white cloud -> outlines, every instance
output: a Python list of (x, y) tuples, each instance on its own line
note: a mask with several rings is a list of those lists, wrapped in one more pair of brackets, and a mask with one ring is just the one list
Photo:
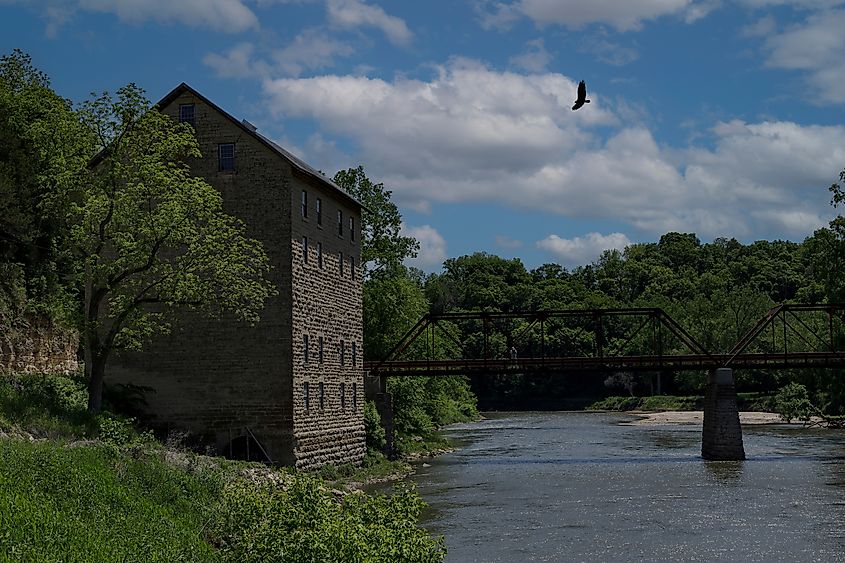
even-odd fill
[(240, 0), (79, 0), (79, 7), (85, 10), (112, 13), (118, 16), (122, 21), (137, 22), (152, 20), (164, 23), (177, 22), (192, 26), (205, 26), (227, 33), (236, 33), (258, 27), (258, 20), (254, 13)]
[(203, 58), (203, 63), (213, 69), (218, 76), (224, 78), (243, 78), (262, 73), (263, 63), (252, 61), (252, 57), (254, 50), (254, 45), (250, 43), (241, 43), (232, 48), (229, 52), (223, 55), (212, 53), (206, 54)]
[(845, 126), (817, 126), (778, 121), (717, 123), (708, 134), (709, 148), (681, 149), (658, 145), (649, 129), (621, 118), (628, 110), (609, 108), (601, 91), (591, 91), (592, 104), (576, 113), (570, 110), (576, 82), (558, 73), (526, 75), (492, 70), (471, 61), (455, 60), (437, 69), (437, 74), (427, 81), (397, 78), (391, 81), (357, 76), (333, 76), (265, 81), (264, 89), (274, 115), (314, 118), (326, 135), (351, 141), (359, 161), (367, 163), (368, 174), (392, 188), (396, 202), (424, 210), (430, 203), (493, 202), (512, 209), (535, 210), (570, 218), (621, 220), (642, 233), (661, 234), (669, 230), (694, 231), (704, 238), (718, 236), (759, 237), (807, 235), (830, 213), (824, 188), (835, 180), (845, 158)]
[(387, 14), (381, 7), (368, 4), (359, 0), (327, 0), (328, 19), (331, 25), (341, 28), (355, 28), (363, 26), (375, 27), (381, 30), (393, 44), (406, 45), (412, 40), (413, 35), (404, 21), (400, 18)]
[(287, 75), (297, 76), (305, 70), (312, 70), (332, 66), (336, 57), (345, 57), (350, 55), (355, 51), (350, 45), (333, 38), (323, 31), (315, 29), (310, 29), (298, 34), (292, 43), (286, 47), (275, 52), (273, 57), (278, 67)]
[(774, 17), (770, 15), (766, 15), (753, 23), (745, 26), (740, 30), (741, 34), (746, 37), (765, 37), (773, 34), (777, 27), (777, 23)]
[(510, 58), (510, 64), (530, 72), (540, 72), (544, 71), (552, 59), (551, 55), (545, 48), (543, 39), (539, 38), (528, 42), (525, 51), (519, 55), (514, 56)]
[(546, 250), (555, 256), (561, 264), (569, 266), (586, 264), (595, 260), (606, 250), (615, 249), (620, 251), (632, 243), (625, 234), (617, 232), (605, 235), (595, 232), (591, 232), (582, 237), (576, 237), (569, 239), (562, 238), (554, 233), (536, 243), (537, 247)]
[(415, 266), (425, 270), (434, 270), (440, 267), (447, 256), (446, 245), (446, 241), (435, 228), (429, 225), (424, 225), (416, 227), (408, 227), (403, 224), (401, 230), (402, 236), (409, 236), (414, 238), (420, 243), (420, 248), (416, 257), (405, 260), (408, 265)]
[(521, 16), (529, 17), (536, 25), (561, 25), (571, 29), (578, 29), (590, 24), (607, 24), (619, 31), (639, 30), (644, 22), (668, 15), (680, 16), (689, 23), (703, 17), (718, 5), (718, 1), (708, 0), (696, 2), (692, 0), (644, 0), (619, 2), (619, 0), (519, 0), (511, 3), (500, 2), (490, 3), (482, 3), (480, 10), (482, 14), (482, 24), (486, 27), (507, 27)]
[(811, 100), (833, 103), (845, 103), (845, 90), (842, 86), (845, 81), (845, 34), (841, 33), (845, 25), (845, 10), (834, 10), (812, 14), (802, 24), (794, 26), (779, 34), (771, 37), (765, 42), (765, 48), (768, 52), (767, 65), (771, 67), (807, 71), (809, 75), (809, 83), (816, 91), (805, 88), (798, 94)]
[(511, 250), (512, 249), (517, 249), (523, 247), (523, 242), (520, 240), (513, 239), (505, 235), (496, 235), (495, 240), (495, 245), (498, 247)]

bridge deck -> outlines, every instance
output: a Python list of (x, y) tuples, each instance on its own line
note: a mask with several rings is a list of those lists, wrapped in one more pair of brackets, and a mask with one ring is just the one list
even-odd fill
[(706, 356), (697, 354), (664, 356), (645, 355), (640, 356), (600, 357), (563, 357), (496, 359), (417, 360), (411, 361), (393, 360), (384, 362), (364, 361), (364, 368), (370, 375), (393, 376), (437, 376), (460, 375), (581, 372), (638, 371), (660, 371), (664, 370), (681, 371), (707, 370), (722, 367), (739, 369), (832, 368), (845, 368), (845, 352), (790, 352), (763, 354), (759, 353), (730, 355), (726, 354), (717, 354)]

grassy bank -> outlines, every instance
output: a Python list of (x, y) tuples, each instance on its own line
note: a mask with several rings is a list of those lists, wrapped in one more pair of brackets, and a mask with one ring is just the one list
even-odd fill
[[(595, 402), (588, 406), (586, 410), (629, 411), (691, 411), (703, 409), (704, 396), (679, 396), (659, 395), (646, 397), (612, 396)], [(737, 400), (739, 411), (776, 412), (775, 396), (769, 394), (755, 393), (737, 393)]]
[[(0, 560), (67, 561), (384, 561), (440, 562), (446, 552), (441, 542), (416, 525), (423, 503), (413, 491), (401, 490), (392, 496), (371, 496), (334, 489), (319, 475), (200, 455), (164, 445), (147, 433), (138, 432), (129, 421), (110, 414), (91, 416), (84, 410), (84, 390), (79, 382), (68, 377), (28, 377), (0, 380)], [(333, 468), (352, 480), (363, 476), (350, 468)], [(372, 474), (389, 469), (376, 463), (364, 471)]]

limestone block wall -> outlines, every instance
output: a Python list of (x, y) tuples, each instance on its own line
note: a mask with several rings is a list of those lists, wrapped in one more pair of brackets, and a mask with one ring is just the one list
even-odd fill
[[(194, 104), (196, 134), (204, 157), (191, 163), (193, 174), (203, 177), (223, 194), (225, 210), (246, 222), (247, 235), (263, 242), (272, 267), (269, 277), (279, 290), (279, 295), (268, 300), (256, 327), (230, 318), (212, 319), (187, 310), (173, 323), (172, 334), (157, 339), (138, 353), (125, 353), (110, 360), (107, 370), (106, 383), (131, 383), (152, 387), (155, 391), (147, 395), (150, 413), (163, 425), (186, 429), (210, 437), (224, 453), (230, 439), (242, 435), (248, 427), (276, 463), (294, 464), (291, 366), (291, 310), (290, 185), (292, 172), (289, 164), (215, 108), (187, 91), (161, 109), (177, 119), (180, 104)], [(235, 171), (218, 171), (218, 145), (232, 142), (235, 146)]]
[(29, 316), (12, 329), (0, 331), (0, 373), (71, 373), (77, 371), (79, 367), (77, 356), (79, 338), (76, 331), (58, 326), (45, 317)]
[[(291, 248), (293, 281), (293, 388), (295, 454), (297, 467), (307, 468), (348, 462), (357, 463), (363, 459), (366, 447), (363, 419), (364, 397), (362, 290), (360, 259), (360, 213), (357, 208), (339, 199), (328, 190), (295, 177), (291, 188), (292, 224)], [(306, 194), (307, 217), (302, 214), (303, 190)], [(317, 215), (317, 199), (320, 198), (321, 214)], [(349, 217), (353, 217), (351, 234)]]

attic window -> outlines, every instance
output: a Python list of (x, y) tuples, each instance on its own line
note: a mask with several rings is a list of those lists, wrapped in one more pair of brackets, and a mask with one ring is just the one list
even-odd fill
[(235, 171), (235, 147), (234, 143), (218, 144), (219, 154), (219, 171)]
[(195, 104), (181, 104), (179, 107), (179, 123), (188, 123), (193, 126), (195, 125)]

